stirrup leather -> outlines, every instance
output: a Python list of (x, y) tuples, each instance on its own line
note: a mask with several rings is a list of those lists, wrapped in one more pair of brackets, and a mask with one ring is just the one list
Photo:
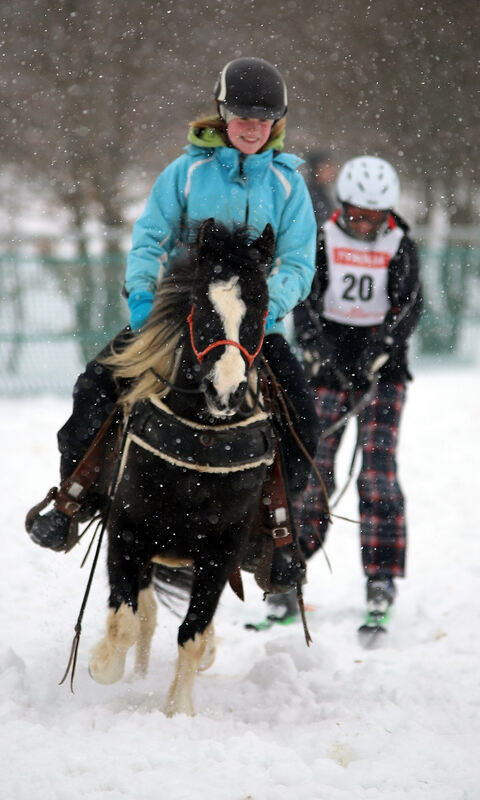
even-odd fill
[(79, 541), (78, 524), (93, 515), (87, 505), (91, 499), (91, 490), (97, 481), (104, 461), (111, 456), (106, 453), (106, 436), (118, 417), (118, 409), (115, 409), (104, 422), (83, 457), (78, 464), (71, 475), (62, 482), (59, 488), (53, 487), (42, 501), (31, 508), (26, 516), (25, 527), (29, 532), (35, 519), (39, 516), (41, 511), (53, 500), (54, 507), (66, 515), (70, 520), (70, 528), (65, 550), (69, 550)]
[(289, 587), (285, 586), (280, 587), (272, 583), (272, 571), (275, 549), (285, 547), (293, 550), (299, 561), (303, 561), (298, 546), (294, 528), (290, 513), (280, 456), (277, 448), (275, 454), (274, 462), (269, 469), (262, 491), (259, 525), (260, 531), (255, 540), (251, 543), (256, 551), (252, 564), (254, 576), (257, 584), (267, 595), (285, 591)]

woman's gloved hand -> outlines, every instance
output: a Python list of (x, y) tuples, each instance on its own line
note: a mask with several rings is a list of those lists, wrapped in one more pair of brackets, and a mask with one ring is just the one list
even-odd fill
[(265, 326), (265, 336), (272, 332), (275, 325), (278, 319), (278, 310), (274, 303), (270, 303), (266, 319)]
[(128, 304), (130, 312), (130, 322), (132, 329), (136, 330), (141, 327), (146, 321), (149, 315), (153, 305), (153, 293), (146, 291), (132, 292), (128, 297)]

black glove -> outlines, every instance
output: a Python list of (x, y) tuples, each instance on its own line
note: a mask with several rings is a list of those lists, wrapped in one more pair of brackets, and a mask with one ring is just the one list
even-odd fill
[(311, 344), (303, 350), (303, 363), (306, 376), (308, 380), (316, 377), (321, 369), (333, 364), (334, 358), (334, 348), (328, 341), (322, 340), (319, 345), (317, 342)]
[(389, 359), (391, 350), (391, 344), (390, 340), (386, 338), (374, 340), (363, 349), (356, 360), (352, 374), (353, 382), (356, 387), (362, 386), (369, 383), (373, 380), (375, 375)]

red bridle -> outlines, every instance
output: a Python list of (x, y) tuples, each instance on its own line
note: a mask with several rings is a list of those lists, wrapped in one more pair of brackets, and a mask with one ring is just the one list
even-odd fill
[(268, 310), (264, 313), (261, 339), (256, 351), (252, 354), (247, 351), (245, 347), (238, 342), (228, 339), (224, 339), (218, 340), (209, 345), (202, 351), (198, 351), (195, 345), (194, 339), (193, 326), (194, 306), (192, 305), (191, 311), (187, 318), (190, 334), (190, 340), (193, 351), (199, 363), (201, 364), (205, 356), (212, 350), (217, 347), (225, 345), (230, 345), (235, 347), (240, 350), (246, 361), (250, 369), (254, 361), (260, 352), (263, 344), (265, 332), (265, 326)]

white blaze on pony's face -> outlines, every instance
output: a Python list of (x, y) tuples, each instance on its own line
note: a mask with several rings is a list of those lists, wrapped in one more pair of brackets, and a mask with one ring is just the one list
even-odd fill
[[(230, 407), (232, 397), (246, 382), (246, 362), (239, 349), (231, 345), (226, 345), (225, 350), (206, 377), (214, 388), (217, 396), (216, 403), (212, 403), (213, 398), (206, 396), (207, 404), (212, 415), (218, 417), (231, 416), (236, 412), (236, 407)], [(212, 283), (209, 288), (209, 298), (222, 323), (225, 338), (239, 343), (240, 327), (246, 312), (246, 307), (241, 295), (239, 280), (236, 276), (227, 281), (217, 281)]]

